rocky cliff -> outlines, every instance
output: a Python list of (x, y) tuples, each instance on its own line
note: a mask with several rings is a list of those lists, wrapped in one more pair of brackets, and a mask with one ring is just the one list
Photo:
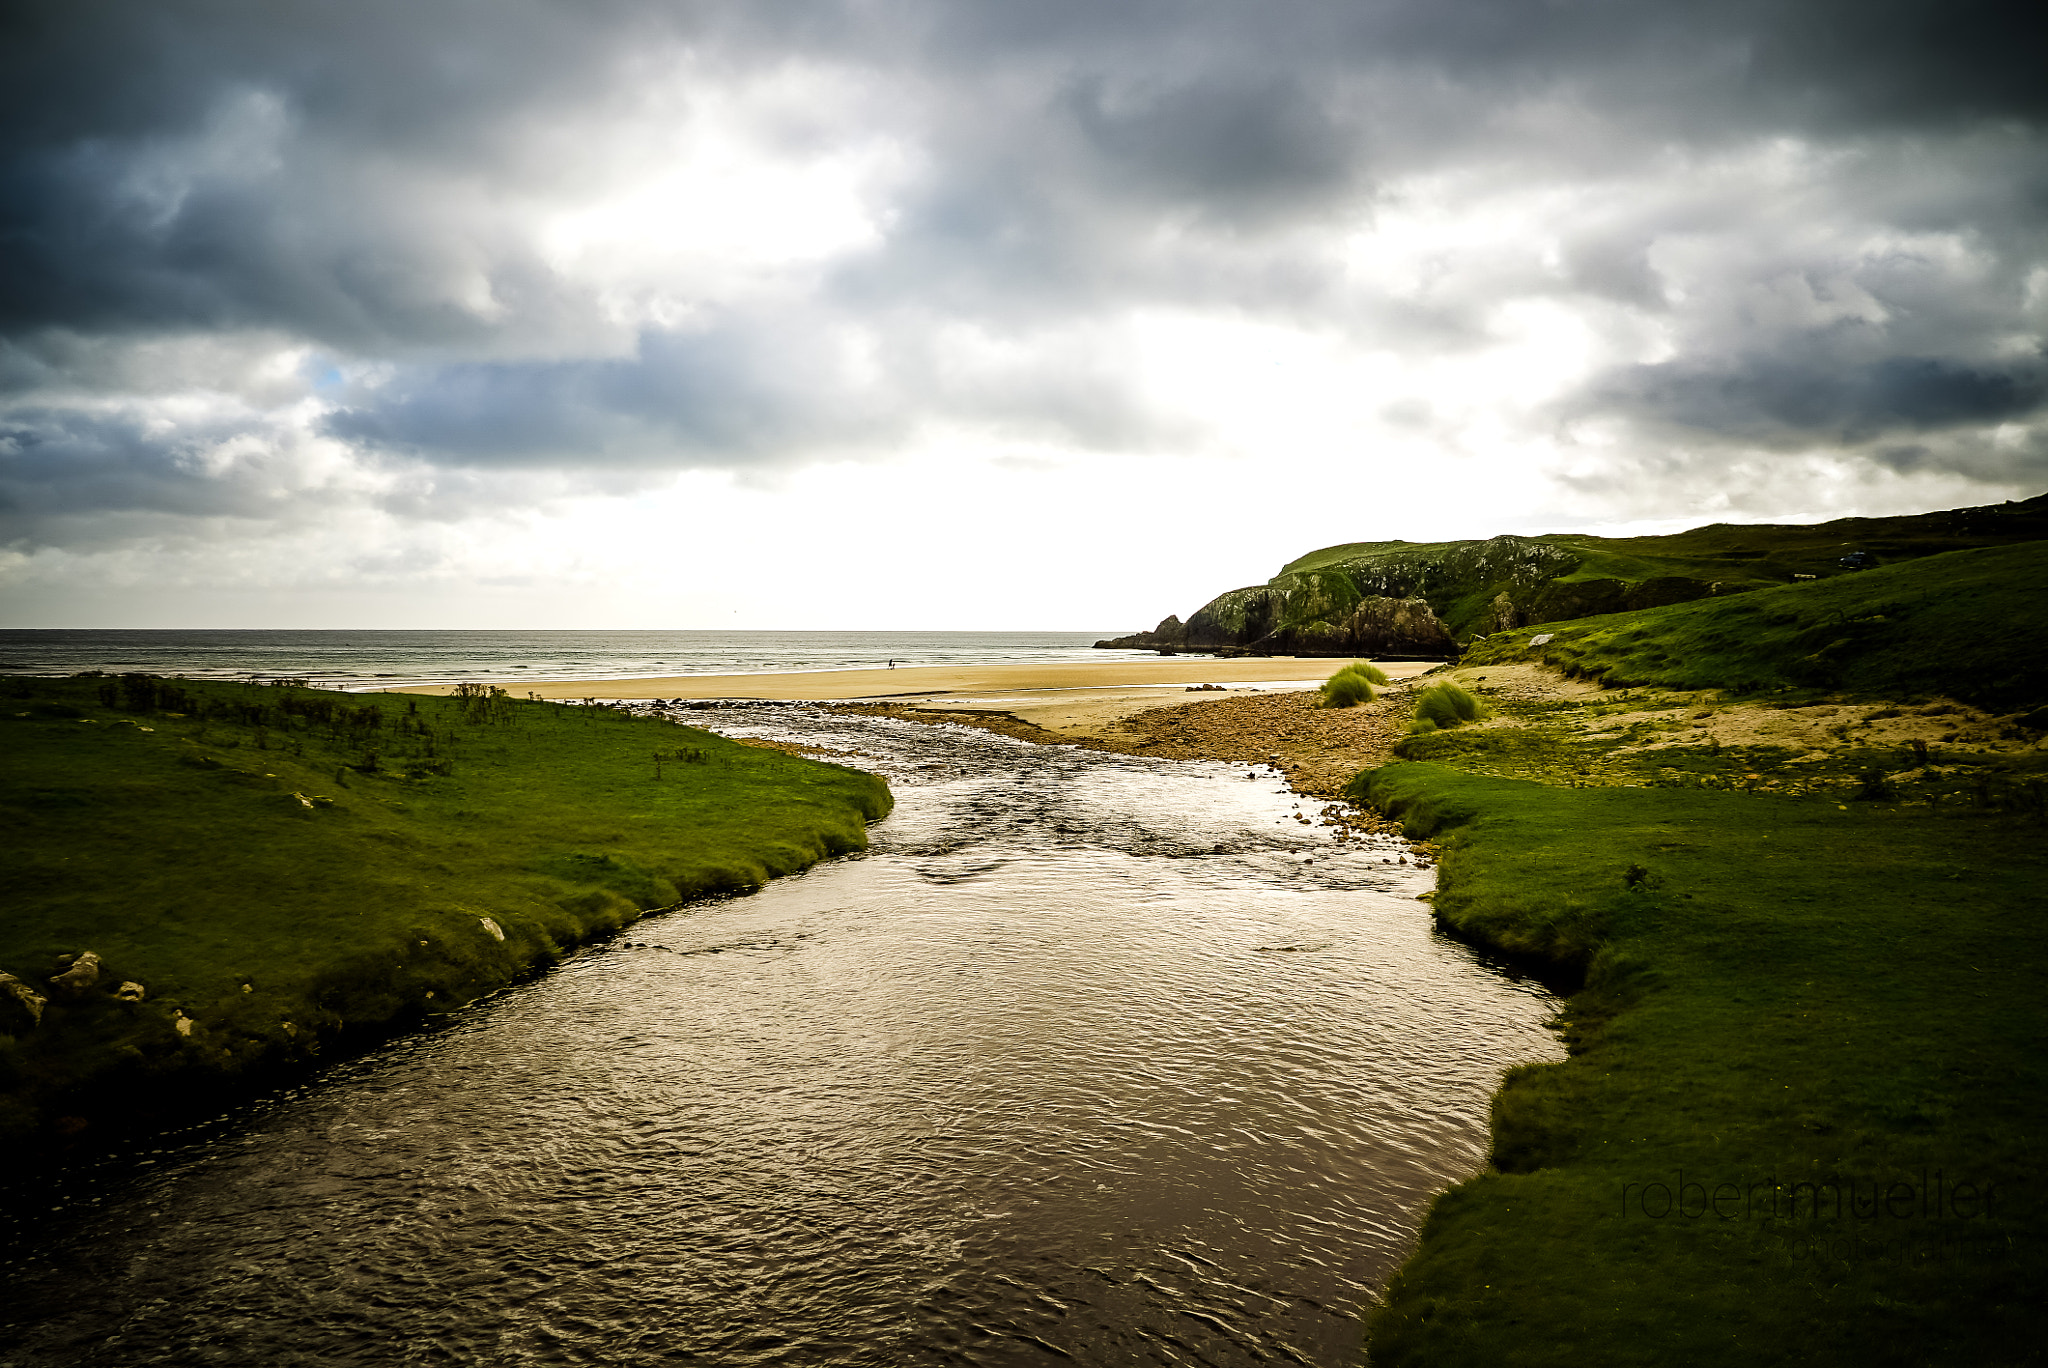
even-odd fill
[(1711, 525), (1666, 537), (1616, 538), (1564, 534), (1427, 544), (1401, 542), (1357, 543), (1321, 549), (1292, 561), (1264, 585), (1234, 589), (1213, 599), (1184, 621), (1171, 615), (1152, 630), (1096, 643), (1105, 648), (1286, 655), (1451, 657), (1477, 636), (1526, 626), (1649, 607), (1854, 572), (1874, 565), (1948, 551), (2048, 538), (2048, 494), (2020, 502), (1893, 518), (1845, 519), (1814, 525)]

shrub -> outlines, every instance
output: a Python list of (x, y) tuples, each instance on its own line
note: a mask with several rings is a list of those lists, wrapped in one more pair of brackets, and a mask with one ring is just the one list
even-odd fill
[(1422, 733), (1452, 728), (1464, 723), (1476, 721), (1483, 715), (1482, 705), (1474, 695), (1454, 683), (1444, 682), (1429, 687), (1417, 697), (1410, 732)]
[(1389, 683), (1388, 677), (1376, 667), (1368, 663), (1356, 662), (1340, 669), (1326, 681), (1321, 690), (1321, 706), (1327, 708), (1346, 708), (1377, 698), (1377, 687)]

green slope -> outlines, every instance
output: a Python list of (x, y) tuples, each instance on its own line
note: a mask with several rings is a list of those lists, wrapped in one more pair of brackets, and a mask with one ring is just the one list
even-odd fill
[[(1722, 583), (1725, 589), (1787, 582), (1800, 573), (1825, 576), (1841, 573), (1839, 559), (1860, 550), (1883, 562), (2048, 537), (2048, 494), (2028, 501), (1886, 518), (1850, 518), (1809, 525), (1712, 524), (1674, 534), (1611, 539), (1581, 534), (1545, 534), (1516, 539), (1555, 548), (1579, 558), (1578, 568), (1560, 578), (1571, 580), (1616, 579), (1633, 583), (1666, 575)], [(1472, 542), (1418, 543), (1390, 542), (1349, 544), (1315, 550), (1283, 566), (1280, 575), (1351, 565), (1365, 566), (1399, 560), (1439, 558)]]
[(1952, 552), (1826, 580), (1497, 634), (1474, 644), (1465, 663), (1483, 664), (1535, 655), (1572, 674), (1598, 676), (1615, 685), (1643, 684), (1744, 693), (1777, 688), (1822, 688), (1901, 698), (1943, 694), (1995, 708), (2037, 706), (2048, 700), (2048, 541)]

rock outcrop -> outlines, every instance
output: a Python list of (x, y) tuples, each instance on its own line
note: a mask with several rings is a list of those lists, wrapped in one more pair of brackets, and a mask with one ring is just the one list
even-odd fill
[(1185, 622), (1170, 616), (1152, 631), (1097, 644), (1106, 647), (1322, 656), (1358, 655), (1448, 657), (1458, 652), (1459, 632), (1443, 615), (1446, 605), (1469, 597), (1477, 587), (1493, 588), (1488, 630), (1519, 625), (1514, 593), (1528, 599), (1554, 576), (1575, 570), (1580, 558), (1525, 539), (1504, 536), (1489, 542), (1413, 548), (1391, 543), (1394, 552), (1285, 571), (1264, 585), (1232, 590), (1210, 601)]
[(68, 969), (50, 979), (51, 984), (61, 992), (74, 996), (82, 994), (97, 984), (100, 972), (100, 957), (94, 951), (86, 951), (78, 956)]
[(28, 1029), (33, 1029), (40, 1024), (47, 999), (33, 990), (29, 984), (9, 973), (0, 972), (0, 1029), (17, 1028), (25, 1024)]

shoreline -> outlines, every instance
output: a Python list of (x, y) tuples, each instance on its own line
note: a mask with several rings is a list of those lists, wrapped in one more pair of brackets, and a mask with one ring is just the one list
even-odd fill
[[(595, 699), (635, 701), (669, 698), (692, 700), (735, 699), (783, 701), (881, 701), (1102, 690), (1165, 690), (1202, 684), (1313, 687), (1338, 667), (1337, 661), (1318, 658), (1272, 657), (1229, 659), (1162, 657), (1139, 660), (1040, 662), (625, 677), (610, 679), (520, 679), (520, 695), (560, 701)], [(399, 685), (364, 691), (447, 696), (456, 690), (456, 684)], [(1388, 673), (1419, 673), (1432, 666), (1427, 662), (1399, 662)]]
[[(1320, 656), (1216, 660), (1172, 657), (1153, 660), (917, 667), (769, 674), (679, 676), (609, 681), (531, 681), (534, 697), (632, 702), (804, 702), (861, 712), (974, 725), (1021, 739), (1166, 758), (1278, 762), (1304, 794), (1334, 800), (1357, 769), (1386, 762), (1398, 730), (1388, 716), (1384, 725), (1362, 726), (1362, 720), (1388, 714), (1389, 701), (1336, 712), (1316, 709), (1311, 694), (1338, 665)], [(1398, 686), (1437, 667), (1433, 661), (1379, 662)], [(388, 692), (448, 693), (453, 686), (396, 687)]]

